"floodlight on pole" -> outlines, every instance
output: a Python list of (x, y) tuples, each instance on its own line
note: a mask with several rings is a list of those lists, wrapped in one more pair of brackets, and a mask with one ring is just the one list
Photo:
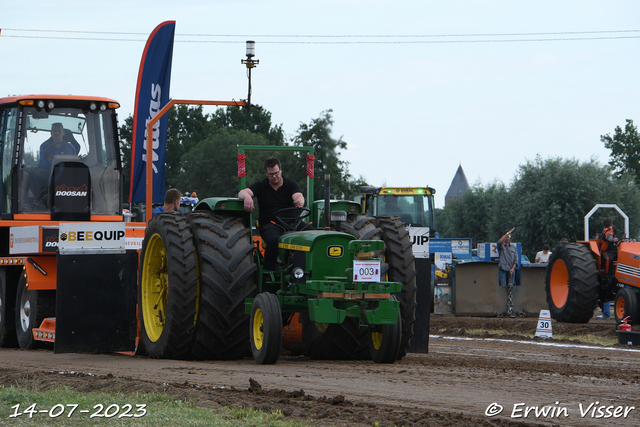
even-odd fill
[(251, 106), (251, 94), (252, 90), (251, 85), (251, 69), (255, 67), (259, 64), (259, 60), (253, 59), (255, 56), (255, 41), (246, 41), (246, 55), (247, 59), (240, 60), (242, 64), (246, 65), (248, 72), (247, 71), (248, 79), (248, 88), (247, 107), (250, 108)]

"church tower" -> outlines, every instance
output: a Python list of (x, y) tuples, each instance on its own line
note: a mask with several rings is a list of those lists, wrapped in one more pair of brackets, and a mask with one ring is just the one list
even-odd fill
[(461, 165), (460, 165), (445, 196), (445, 207), (450, 201), (457, 200), (461, 200), (464, 194), (470, 187)]

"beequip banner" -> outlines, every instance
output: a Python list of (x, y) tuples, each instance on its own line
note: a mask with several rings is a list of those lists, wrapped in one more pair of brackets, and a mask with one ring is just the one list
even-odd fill
[(157, 26), (151, 34), (144, 49), (139, 70), (136, 92), (133, 122), (132, 147), (132, 162), (130, 202), (134, 203), (145, 202), (146, 180), (146, 161), (151, 157), (153, 172), (153, 192), (152, 199), (153, 203), (164, 203), (165, 177), (164, 173), (166, 146), (168, 114), (154, 124), (152, 132), (152, 154), (147, 153), (147, 124), (169, 101), (169, 94), (175, 26), (175, 21), (166, 21)]

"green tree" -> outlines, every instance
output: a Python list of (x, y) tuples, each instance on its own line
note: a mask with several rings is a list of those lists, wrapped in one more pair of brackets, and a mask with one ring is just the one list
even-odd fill
[[(181, 188), (189, 188), (197, 193), (200, 198), (217, 196), (222, 197), (236, 197), (239, 190), (237, 174), (237, 145), (268, 145), (266, 139), (263, 135), (242, 131), (220, 129), (202, 141), (182, 156), (181, 165), (184, 171), (177, 179), (176, 183)], [(260, 160), (254, 160), (254, 164), (248, 165), (247, 170), (252, 170), (251, 175), (246, 178), (248, 183), (258, 179), (258, 173), (261, 180), (264, 176)]]
[[(551, 158), (544, 160), (539, 156), (532, 160), (520, 165), (511, 185), (507, 187), (497, 181), (485, 187), (478, 183), (474, 184), (458, 203), (452, 203), (444, 207), (444, 224), (451, 235), (439, 234), (443, 237), (471, 237), (479, 241), (496, 242), (505, 231), (516, 226), (512, 241), (521, 243), (523, 253), (531, 257), (547, 243), (553, 248), (563, 236), (571, 241), (584, 240), (584, 216), (597, 204), (615, 204), (629, 216), (631, 236), (638, 236), (640, 232), (640, 191), (630, 175), (625, 173), (619, 178), (615, 178), (610, 168), (595, 161), (583, 162), (573, 159)], [(622, 220), (613, 210), (597, 211), (589, 223), (591, 237), (600, 232), (602, 220), (608, 216), (612, 217), (620, 234), (622, 234)]]
[(614, 170), (615, 175), (619, 177), (628, 172), (632, 173), (637, 184), (640, 184), (640, 137), (632, 120), (627, 118), (624, 133), (619, 126), (615, 128), (613, 138), (610, 134), (602, 135), (600, 138), (606, 148), (611, 150), (609, 164)]
[(281, 146), (285, 145), (285, 141), (284, 132), (281, 125), (273, 125), (271, 119), (271, 112), (264, 110), (260, 105), (250, 109), (237, 107), (218, 108), (212, 117), (212, 123), (215, 129), (229, 129), (242, 130), (258, 134), (262, 134), (266, 138), (270, 145)]
[[(238, 189), (237, 166), (237, 145), (274, 145), (274, 151), (252, 152), (247, 158), (247, 185), (264, 178), (263, 159), (274, 154), (280, 159), (286, 176), (299, 182), (306, 196), (306, 160), (304, 155), (291, 152), (277, 151), (277, 147), (288, 145), (281, 125), (272, 125), (271, 113), (261, 108), (246, 109), (237, 107), (218, 108), (213, 114), (204, 114), (202, 106), (179, 105), (169, 111), (165, 175), (167, 187), (174, 187), (184, 191), (196, 192), (200, 198), (215, 196), (235, 196)], [(346, 143), (341, 139), (335, 140), (330, 137), (333, 121), (329, 109), (308, 125), (302, 123), (292, 143), (298, 146), (313, 145), (315, 152), (315, 198), (322, 197), (324, 173), (331, 173), (334, 197), (352, 198), (359, 193), (359, 185), (366, 185), (364, 178), (354, 179), (348, 171), (348, 163), (340, 160), (338, 150), (346, 149)], [(131, 141), (133, 117), (129, 116), (120, 129), (126, 181), (126, 201), (128, 197), (131, 165)], [(252, 138), (247, 135), (260, 135), (262, 138)]]
[(504, 229), (511, 220), (512, 213), (507, 199), (508, 195), (505, 185), (499, 181), (495, 181), (484, 187), (480, 182), (476, 182), (463, 196), (461, 200), (456, 200), (447, 204), (439, 215), (436, 224), (437, 224), (440, 237), (468, 237), (473, 238), (474, 242), (491, 241), (492, 237)]
[(183, 174), (184, 170), (181, 164), (181, 158), (200, 142), (213, 132), (214, 128), (211, 122), (211, 115), (205, 114), (201, 105), (194, 106), (184, 105), (177, 105), (168, 112), (167, 142), (165, 164), (165, 179), (167, 188), (178, 188), (184, 192), (189, 191), (195, 191), (188, 187), (179, 186), (179, 177)]
[(362, 175), (357, 179), (353, 178), (348, 169), (349, 163), (340, 159), (340, 150), (347, 149), (347, 144), (341, 137), (336, 140), (331, 137), (331, 128), (334, 122), (331, 113), (331, 109), (322, 112), (318, 118), (312, 120), (309, 124), (301, 123), (292, 141), (294, 146), (313, 146), (315, 158), (314, 189), (314, 199), (318, 200), (324, 198), (324, 174), (331, 174), (331, 197), (339, 199), (352, 199), (359, 191), (359, 185), (367, 185)]
[[(178, 186), (176, 178), (181, 174), (180, 160), (181, 156), (192, 148), (198, 142), (206, 137), (210, 132), (211, 126), (208, 121), (209, 117), (203, 113), (202, 106), (191, 107), (186, 105), (179, 105), (168, 112), (167, 145), (165, 164), (165, 180), (169, 188)], [(129, 201), (132, 155), (133, 115), (129, 115), (120, 127), (121, 151), (123, 162), (123, 200)]]
[(122, 162), (123, 170), (122, 174), (123, 190), (123, 201), (128, 202), (130, 193), (131, 171), (131, 152), (133, 116), (129, 115), (119, 129), (120, 137), (120, 150), (122, 158)]
[[(182, 157), (199, 143), (220, 129), (242, 130), (263, 135), (270, 145), (284, 145), (284, 133), (281, 125), (274, 126), (271, 122), (271, 113), (260, 108), (247, 109), (238, 107), (217, 108), (213, 114), (205, 114), (202, 106), (177, 105), (168, 112), (167, 143), (165, 165), (165, 178), (167, 188), (175, 187), (185, 191), (198, 191), (182, 178), (185, 170), (181, 162)], [(124, 174), (126, 182), (124, 200), (128, 200), (131, 165), (131, 144), (132, 138), (133, 116), (129, 115), (120, 127), (121, 147), (124, 163)], [(238, 185), (234, 175), (228, 180), (232, 180)]]
[[(513, 225), (518, 227), (514, 238), (521, 242), (525, 253), (532, 254), (546, 243), (553, 247), (563, 236), (572, 241), (584, 239), (584, 216), (597, 204), (616, 204), (631, 218), (640, 218), (640, 192), (629, 175), (623, 175), (618, 179), (614, 178), (611, 169), (592, 159), (588, 162), (580, 162), (574, 159), (566, 160), (559, 158), (541, 159), (539, 155), (535, 160), (528, 162), (520, 167), (510, 191), (510, 195), (517, 210), (516, 221)], [(602, 229), (601, 222), (611, 212), (597, 212), (592, 219), (591, 231), (592, 237)], [(638, 220), (634, 220), (632, 229), (633, 235), (637, 236), (640, 231)]]

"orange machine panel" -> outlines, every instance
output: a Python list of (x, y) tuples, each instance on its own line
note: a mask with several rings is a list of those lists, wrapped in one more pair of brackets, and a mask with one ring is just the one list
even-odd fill
[(56, 290), (56, 279), (57, 275), (56, 260), (56, 256), (34, 256), (34, 257), (25, 257), (26, 262), (25, 262), (27, 277), (27, 282), (30, 290)]
[(635, 287), (640, 287), (640, 242), (621, 242), (618, 247), (618, 253), (616, 275), (617, 280), (621, 283)]
[(0, 258), (0, 267), (10, 267), (19, 266), (23, 269), (27, 276), (27, 282), (30, 290), (55, 290), (57, 273), (55, 256), (40, 256), (36, 255), (31, 257), (4, 257)]

